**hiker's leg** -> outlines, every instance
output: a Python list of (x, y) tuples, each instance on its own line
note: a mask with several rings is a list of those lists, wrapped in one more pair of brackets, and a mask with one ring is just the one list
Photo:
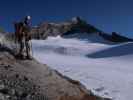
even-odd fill
[(19, 41), (20, 47), (18, 57), (22, 58), (23, 60), (24, 56), (24, 53), (23, 55), (24, 51), (24, 43), (21, 39), (21, 41)]
[(24, 42), (22, 40), (19, 42), (20, 46), (19, 54), (23, 54), (24, 46)]
[(28, 58), (31, 58), (30, 51), (31, 50), (29, 41), (25, 41), (26, 49), (26, 53)]

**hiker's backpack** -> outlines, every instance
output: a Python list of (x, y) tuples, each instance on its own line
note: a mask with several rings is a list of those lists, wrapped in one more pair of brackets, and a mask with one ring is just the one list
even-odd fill
[(31, 37), (30, 28), (25, 25), (23, 24), (25, 23), (20, 22), (14, 23), (15, 33), (15, 43), (16, 41), (19, 42), (20, 42), (24, 37), (26, 41), (32, 40), (31, 39)]

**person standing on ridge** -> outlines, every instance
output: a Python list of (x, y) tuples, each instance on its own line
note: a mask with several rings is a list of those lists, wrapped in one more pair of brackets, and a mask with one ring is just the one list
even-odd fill
[(31, 35), (30, 31), (31, 25), (30, 20), (31, 22), (31, 16), (27, 16), (24, 18), (25, 19), (18, 23), (15, 23), (15, 40), (17, 40), (20, 46), (20, 47), (18, 55), (19, 57), (24, 58), (25, 57), (24, 52), (25, 54), (24, 50), (26, 47), (26, 57), (27, 59), (31, 59), (30, 50), (31, 52), (31, 47), (29, 42), (31, 39)]

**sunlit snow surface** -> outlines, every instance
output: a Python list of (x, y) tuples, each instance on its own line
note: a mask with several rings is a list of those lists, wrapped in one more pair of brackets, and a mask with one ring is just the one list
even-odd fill
[(73, 79), (78, 80), (83, 84), (89, 89), (90, 89), (96, 94), (101, 96), (113, 98), (111, 99), (115, 100), (129, 100), (127, 99), (133, 100), (133, 60), (132, 62), (133, 56), (133, 43), (127, 43), (116, 45), (111, 45), (93, 42), (86, 41), (86, 40), (70, 38), (66, 39), (58, 37), (50, 37), (46, 40), (32, 40), (33, 48), (33, 54), (35, 58), (39, 61), (52, 67), (52, 68), (57, 70), (63, 74)]

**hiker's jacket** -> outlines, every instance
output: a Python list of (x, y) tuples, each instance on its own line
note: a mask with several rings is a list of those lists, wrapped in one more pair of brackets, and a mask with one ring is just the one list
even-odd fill
[[(30, 28), (27, 23), (19, 22), (17, 23), (15, 23), (15, 37), (18, 42), (22, 41), (23, 38), (27, 41), (31, 40)], [(27, 24), (27, 25), (26, 26), (26, 24)]]

